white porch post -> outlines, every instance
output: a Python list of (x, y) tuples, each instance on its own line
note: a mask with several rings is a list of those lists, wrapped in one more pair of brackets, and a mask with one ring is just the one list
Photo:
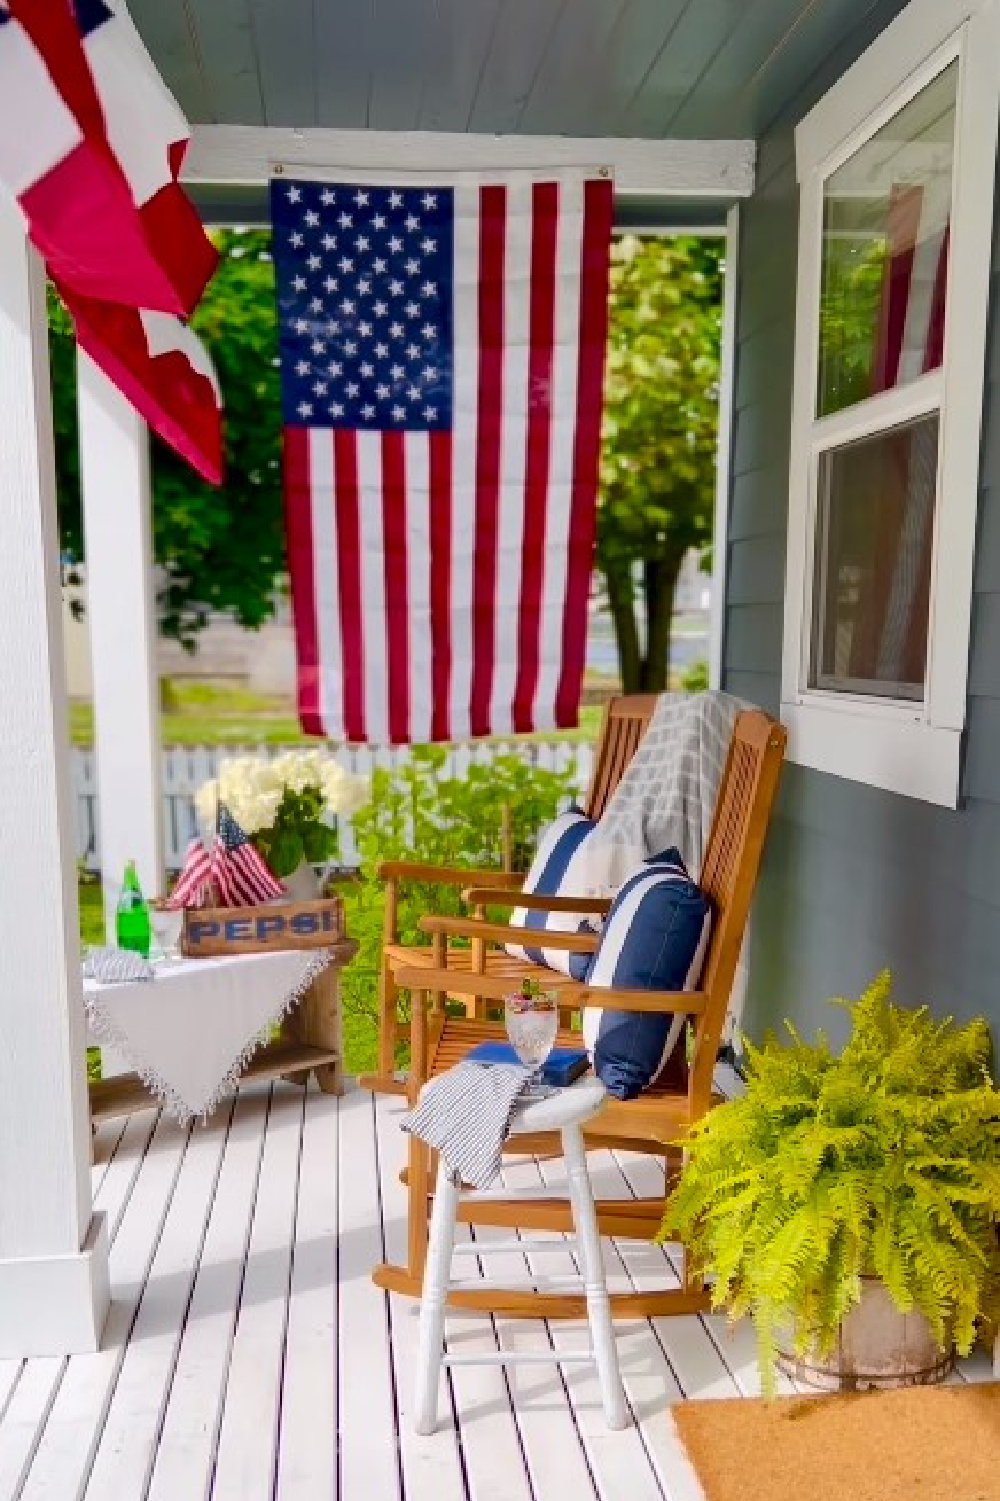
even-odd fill
[(154, 897), (163, 891), (161, 760), (148, 435), (145, 422), (82, 350), (78, 359), (79, 438), (86, 561), (87, 607), (91, 644), (100, 855), (108, 940), (113, 943), (115, 907), (125, 862), (134, 857), (145, 897)]
[(90, 1148), (64, 669), (51, 407), (43, 272), (12, 203), (0, 194), (0, 785), (3, 794), (0, 824), (0, 1029), (0, 1357), (67, 1353), (96, 1348), (108, 1306), (107, 1232), (103, 1216), (91, 1217)]

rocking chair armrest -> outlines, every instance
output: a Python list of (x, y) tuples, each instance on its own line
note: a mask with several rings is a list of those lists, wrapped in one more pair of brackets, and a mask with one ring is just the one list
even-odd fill
[[(703, 991), (675, 992), (589, 987), (582, 983), (564, 982), (553, 987), (560, 1009), (574, 1009), (588, 1006), (653, 1014), (698, 1015), (706, 1008), (707, 996)], [(413, 967), (400, 968), (395, 977), (400, 988), (415, 993), (447, 993), (485, 999), (500, 1000), (511, 991), (512, 981), (506, 977), (440, 968)]]
[(522, 907), (526, 909), (557, 912), (579, 912), (583, 914), (605, 915), (611, 907), (611, 899), (548, 895), (543, 893), (527, 893), (511, 888), (492, 888), (485, 886), (474, 886), (466, 889), (461, 893), (463, 902), (470, 906), (483, 905)]
[[(702, 991), (679, 992), (591, 987), (580, 985), (573, 987), (574, 995), (566, 1002), (575, 1006), (600, 1008), (643, 1013), (683, 1015), (699, 1015), (707, 1005), (707, 995)], [(560, 1003), (564, 997), (560, 992)]]
[[(517, 982), (506, 976), (489, 975), (463, 970), (417, 966), (407, 966), (396, 972), (395, 979), (400, 989), (407, 990), (414, 996), (420, 993), (442, 993), (502, 1001), (516, 986)], [(572, 1007), (578, 1003), (573, 999), (564, 1001), (563, 997), (567, 992), (582, 989), (578, 984), (554, 985), (560, 1006)]]
[(477, 870), (468, 868), (437, 866), (429, 863), (402, 861), (385, 861), (378, 868), (378, 878), (383, 881), (412, 880), (433, 884), (442, 884), (462, 886), (474, 881), (485, 887), (509, 887), (512, 880), (517, 880), (517, 874), (506, 871)]
[(525, 942), (544, 943), (544, 947), (580, 953), (594, 953), (600, 938), (594, 933), (551, 932), (473, 919), (466, 919), (441, 916), (424, 916), (420, 922), (420, 929), (427, 934), (485, 940), (494, 943), (511, 942), (522, 946)]

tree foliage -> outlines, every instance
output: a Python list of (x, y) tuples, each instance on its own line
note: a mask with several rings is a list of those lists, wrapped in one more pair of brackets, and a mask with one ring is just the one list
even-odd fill
[[(690, 548), (703, 550), (711, 543), (715, 479), (723, 242), (709, 239), (623, 237), (614, 244), (598, 531), (598, 564), (607, 591), (625, 691), (665, 687), (675, 585), (683, 558)], [(645, 643), (640, 628), (640, 602), (646, 609)]]
[[(272, 613), (275, 584), (285, 567), (280, 468), (281, 415), (273, 266), (269, 253), (270, 232), (225, 230), (212, 234), (221, 252), (220, 266), (191, 322), (214, 359), (225, 402), (226, 478), (221, 490), (202, 482), (182, 459), (154, 438), (152, 449), (154, 551), (160, 570), (160, 603), (164, 631), (190, 644), (211, 611), (231, 612), (244, 626), (256, 627)], [(81, 523), (75, 387), (75, 349), (69, 317), (50, 291), (50, 340), (61, 534), (64, 549), (77, 559), (86, 555)]]

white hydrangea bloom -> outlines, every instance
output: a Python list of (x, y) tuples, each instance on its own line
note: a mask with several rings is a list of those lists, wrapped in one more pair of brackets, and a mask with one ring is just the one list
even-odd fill
[(322, 794), (325, 811), (331, 814), (350, 814), (369, 799), (368, 778), (348, 773), (331, 755), (319, 750), (294, 750), (275, 757), (231, 757), (220, 765), (218, 777), (207, 782), (199, 789), (195, 799), (198, 816), (206, 831), (215, 827), (218, 803), (223, 803), (247, 834), (271, 828), (286, 790), (300, 793), (310, 787), (317, 787)]

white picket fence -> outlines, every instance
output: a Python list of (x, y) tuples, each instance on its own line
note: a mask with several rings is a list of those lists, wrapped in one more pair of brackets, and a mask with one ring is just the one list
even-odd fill
[[(166, 868), (177, 870), (196, 827), (193, 803), (194, 794), (203, 782), (216, 775), (220, 763), (230, 757), (247, 754), (277, 756), (290, 747), (274, 746), (171, 747), (163, 751), (164, 834)], [(582, 793), (589, 781), (593, 763), (593, 746), (588, 742), (559, 741), (547, 742), (524, 741), (457, 745), (449, 749), (441, 773), (442, 777), (464, 777), (470, 765), (489, 765), (498, 754), (519, 754), (526, 762), (550, 770), (571, 771), (575, 787)], [(95, 757), (92, 750), (73, 748), (72, 765), (78, 857), (90, 871), (100, 871)], [(391, 769), (405, 763), (411, 752), (405, 747), (382, 750), (340, 748), (335, 757), (352, 773), (370, 774), (375, 767)], [(357, 864), (357, 851), (349, 817), (339, 821), (341, 860), (346, 865)]]

